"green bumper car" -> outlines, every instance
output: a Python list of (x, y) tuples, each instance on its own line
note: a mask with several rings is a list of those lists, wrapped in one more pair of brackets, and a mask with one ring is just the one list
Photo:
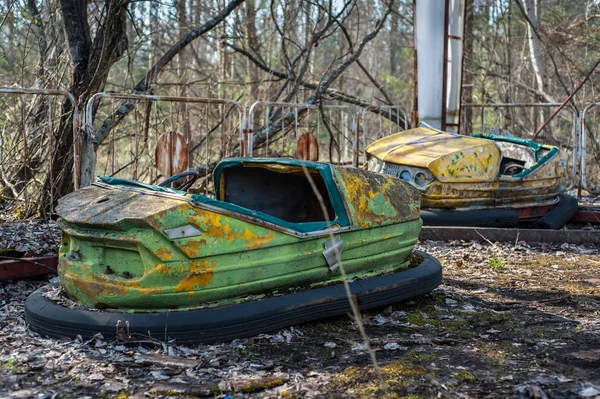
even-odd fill
[(32, 330), (53, 337), (90, 337), (99, 332), (109, 337), (119, 333), (117, 326), (127, 326), (127, 334), (153, 334), (182, 342), (216, 342), (247, 336), (307, 321), (346, 313), (349, 309), (340, 271), (342, 264), (359, 307), (365, 309), (386, 305), (431, 291), (441, 282), (441, 265), (427, 254), (412, 252), (422, 224), (419, 214), (419, 195), (416, 189), (396, 178), (358, 169), (285, 159), (256, 159), (234, 158), (221, 161), (214, 170), (215, 199), (179, 190), (116, 178), (105, 178), (62, 199), (57, 210), (63, 235), (58, 268), (62, 291), (79, 306), (67, 306), (48, 298), (49, 285), (35, 292), (26, 300), (26, 317)]

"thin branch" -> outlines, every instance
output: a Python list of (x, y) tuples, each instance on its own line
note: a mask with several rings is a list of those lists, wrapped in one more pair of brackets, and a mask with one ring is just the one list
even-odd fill
[(7, 19), (9, 14), (11, 13), (12, 9), (14, 6), (17, 0), (13, 0), (11, 4), (9, 6), (6, 14), (0, 23), (0, 27), (1, 29)]
[[(558, 70), (558, 66), (555, 60), (553, 55), (545, 42), (542, 38), (540, 33), (533, 22), (529, 17), (520, 0), (515, 0), (515, 2), (524, 17), (534, 33), (546, 51), (553, 65), (553, 68), (558, 80), (568, 96), (570, 96), (570, 92), (567, 86), (564, 82), (562, 76)], [(571, 103), (573, 107), (577, 110), (579, 110), (574, 102), (571, 98)]]
[[(283, 79), (291, 79), (287, 74), (272, 68), (259, 60), (246, 50), (229, 43), (226, 45), (233, 50), (245, 56), (253, 63), (262, 70), (276, 77)], [(327, 88), (326, 93), (332, 99), (364, 108), (369, 107), (370, 103), (360, 98), (331, 88)], [(380, 115), (392, 121), (397, 121), (400, 126), (405, 124), (410, 127), (410, 124), (405, 119), (403, 115), (387, 112), (382, 112), (376, 108), (370, 108), (369, 111)], [(319, 84), (305, 81), (298, 81), (299, 85), (312, 90), (316, 90)]]
[[(220, 11), (199, 28), (191, 31), (182, 38), (165, 53), (155, 65), (150, 69), (146, 75), (133, 89), (131, 93), (142, 93), (146, 91), (150, 88), (152, 80), (164, 69), (179, 52), (190, 44), (195, 39), (214, 29), (219, 24), (245, 0), (231, 0), (227, 6)], [(124, 118), (128, 114), (135, 108), (135, 101), (125, 100), (121, 104), (110, 116), (105, 119), (102, 125), (93, 137), (94, 147), (96, 151), (98, 147), (108, 136), (111, 130), (119, 124)]]
[[(329, 92), (329, 88), (346, 69), (359, 58), (366, 45), (377, 36), (385, 23), (391, 11), (394, 0), (391, 0), (388, 5), (381, 19), (375, 23), (375, 28), (362, 39), (355, 52), (349, 56), (336, 67), (329, 71), (317, 86), (314, 92), (306, 102), (306, 105), (311, 106), (319, 104), (323, 96)], [(281, 131), (282, 123), (290, 124), (297, 116), (303, 118), (306, 114), (306, 109), (300, 109), (296, 112), (288, 112), (284, 117), (280, 119), (274, 125), (268, 122), (268, 126), (262, 128), (255, 132), (254, 139), (254, 144), (258, 145), (266, 140), (267, 127), (270, 134), (273, 132), (277, 133)]]

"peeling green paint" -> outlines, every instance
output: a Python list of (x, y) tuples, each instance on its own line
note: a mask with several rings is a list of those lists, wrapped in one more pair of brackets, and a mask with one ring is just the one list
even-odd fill
[[(235, 214), (204, 207), (185, 196), (101, 185), (93, 185), (63, 198), (58, 208), (59, 222), (64, 234), (60, 250), (59, 273), (64, 289), (78, 302), (90, 306), (126, 309), (132, 311), (182, 309), (264, 293), (277, 289), (339, 279), (339, 272), (332, 273), (323, 255), (324, 245), (330, 238), (328, 230), (312, 236), (296, 235), (260, 220), (249, 220)], [(366, 272), (391, 270), (400, 266), (412, 251), (421, 227), (418, 192), (411, 186), (394, 178), (357, 169), (335, 168), (333, 172), (352, 226), (333, 233), (343, 241), (343, 263), (349, 276), (363, 276)], [(165, 230), (190, 225), (200, 233), (193, 236), (169, 239)], [(109, 198), (98, 203), (97, 198)]]

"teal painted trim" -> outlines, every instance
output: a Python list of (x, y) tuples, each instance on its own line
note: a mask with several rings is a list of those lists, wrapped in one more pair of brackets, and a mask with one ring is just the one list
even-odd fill
[(191, 196), (191, 199), (199, 203), (204, 204), (222, 209), (237, 213), (280, 226), (284, 228), (303, 233), (318, 231), (323, 230), (332, 225), (335, 224), (335, 221), (329, 223), (323, 222), (316, 222), (296, 223), (288, 222), (265, 213), (256, 211), (234, 204), (217, 200), (197, 194), (195, 194)]
[(524, 145), (533, 149), (537, 153), (542, 147), (542, 145), (531, 140), (515, 137), (504, 136), (492, 134), (482, 133), (484, 134), (479, 134), (473, 135), (473, 137), (480, 138), (488, 139), (496, 141), (501, 141)]
[[(335, 220), (330, 221), (329, 225), (325, 222), (293, 223), (287, 222), (266, 214), (267, 219), (262, 219), (296, 231), (307, 232), (322, 230), (332, 225), (338, 224), (342, 227), (350, 226), (350, 221), (345, 206), (336, 184), (331, 164), (283, 158), (229, 158), (221, 161), (215, 168), (213, 172), (214, 185), (217, 198), (218, 199), (221, 175), (224, 169), (232, 167), (242, 167), (246, 164), (271, 164), (286, 165), (300, 167), (304, 166), (309, 169), (318, 171), (326, 185), (330, 201), (336, 214)], [(307, 230), (297, 230), (309, 227), (301, 225), (312, 225), (316, 223), (319, 224), (318, 228)], [(226, 202), (218, 201), (224, 204)]]
[(522, 178), (530, 174), (536, 170), (547, 162), (557, 154), (558, 154), (559, 150), (557, 147), (552, 147), (548, 152), (548, 153), (529, 168), (513, 176), (513, 177), (518, 178)]
[[(336, 218), (328, 223), (324, 221), (316, 222), (292, 223), (261, 212), (256, 211), (234, 204), (196, 194), (192, 195), (191, 199), (197, 202), (255, 218), (301, 233), (306, 233), (324, 230), (329, 227), (337, 224), (342, 227), (350, 226), (350, 222), (343, 203), (342, 198), (335, 182), (331, 165), (317, 162), (304, 162), (291, 159), (269, 158), (230, 158), (222, 161), (215, 168), (213, 175), (215, 186), (217, 193), (222, 172), (226, 168), (243, 166), (244, 163), (289, 165), (301, 167), (303, 163), (309, 169), (318, 171), (325, 182), (332, 205), (336, 214)], [(110, 185), (137, 188), (142, 188), (150, 191), (182, 195), (186, 195), (185, 191), (143, 183), (133, 180), (113, 177), (99, 176), (100, 181)]]
[[(473, 135), (473, 137), (488, 139), (496, 141), (501, 141), (513, 143), (527, 146), (533, 150), (534, 150), (536, 159), (538, 158), (539, 151), (543, 148), (543, 145), (527, 139), (489, 134), (481, 134)], [(532, 173), (556, 155), (560, 150), (556, 147), (551, 147), (544, 157), (536, 161), (536, 163), (529, 168), (524, 170), (519, 173), (510, 177), (517, 179), (523, 178)], [(498, 177), (504, 176), (499, 173)]]
[(166, 193), (184, 195), (187, 193), (184, 191), (178, 190), (166, 187), (162, 187), (157, 185), (152, 185), (133, 180), (121, 178), (101, 176), (98, 176), (99, 180), (107, 184), (111, 185), (128, 187), (141, 188), (146, 189), (152, 191)]

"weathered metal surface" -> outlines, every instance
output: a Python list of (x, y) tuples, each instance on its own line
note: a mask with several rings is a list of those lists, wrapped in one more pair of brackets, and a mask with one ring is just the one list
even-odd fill
[(5, 280), (18, 279), (52, 274), (56, 273), (58, 261), (58, 256), (48, 256), (46, 257), (24, 258), (17, 259), (3, 260), (0, 259), (0, 280)]
[(417, 76), (420, 78), (418, 82), (418, 94), (415, 99), (418, 109), (420, 121), (439, 129), (445, 126), (445, 120), (442, 121), (442, 116), (446, 107), (446, 84), (447, 50), (447, 20), (446, 15), (447, 1), (422, 0), (415, 2), (414, 10), (414, 25), (415, 33), (414, 38), (416, 53), (416, 62)]
[(495, 179), (500, 161), (500, 151), (491, 141), (472, 137), (455, 135), (421, 127), (386, 137), (370, 145), (366, 150), (369, 154), (378, 158), (387, 163), (414, 166), (429, 169), (439, 181), (444, 182), (449, 181), (454, 183), (463, 182), (489, 182)]
[(160, 174), (167, 177), (180, 173), (186, 170), (188, 165), (188, 146), (185, 137), (180, 133), (174, 131), (170, 131), (161, 135), (158, 140), (155, 152), (156, 163), (156, 167)]
[(336, 168), (336, 172), (342, 193), (346, 196), (352, 218), (360, 227), (365, 228), (402, 222), (419, 218), (419, 192), (411, 186), (389, 176), (370, 172), (354, 168)]
[[(418, 128), (392, 135), (376, 142), (367, 148), (368, 153), (384, 162), (382, 169), (386, 174), (386, 164), (406, 165), (413, 185), (421, 190), (421, 208), (438, 209), (457, 209), (472, 210), (505, 207), (515, 207), (548, 206), (557, 202), (557, 195), (564, 190), (565, 182), (565, 164), (558, 159), (558, 153), (551, 152), (550, 158), (539, 165), (532, 149), (524, 145), (493, 140), (486, 138), (476, 138), (449, 134), (425, 128)], [(525, 176), (504, 174), (500, 169), (503, 158), (515, 157), (524, 164), (523, 169), (529, 171)], [(419, 167), (423, 173), (431, 173), (435, 179), (420, 186), (415, 183), (414, 176)], [(549, 154), (553, 147), (543, 145), (538, 153)]]
[[(162, 193), (139, 189), (94, 185), (62, 199), (58, 211), (64, 233), (60, 253), (59, 275), (66, 291), (79, 302), (93, 306), (144, 310), (149, 309), (187, 308), (209, 302), (224, 301), (283, 288), (339, 279), (339, 272), (332, 270), (322, 253), (330, 237), (327, 230), (310, 236), (299, 236), (259, 219), (252, 219), (231, 211), (191, 201), (189, 196)], [(349, 187), (348, 200), (342, 188), (342, 198), (347, 204), (352, 225), (344, 229), (334, 227), (330, 230), (343, 241), (343, 261), (346, 272), (351, 276), (373, 271), (385, 271), (401, 266), (415, 244), (421, 224), (416, 190), (395, 179), (361, 170), (345, 174), (338, 169), (336, 174), (340, 188)], [(191, 226), (202, 234), (175, 238), (167, 232), (182, 226)]]
[(541, 206), (537, 206), (540, 204), (535, 204), (535, 206), (515, 209), (518, 215), (519, 220), (527, 220), (529, 219), (534, 220), (544, 215), (553, 209), (556, 205)]
[(294, 154), (294, 158), (296, 159), (314, 161), (318, 161), (319, 157), (319, 146), (318, 141), (316, 137), (313, 133), (303, 133), (299, 138), (296, 145), (296, 150)]
[(571, 220), (571, 222), (580, 222), (596, 224), (600, 224), (600, 209), (594, 210), (583, 209), (579, 209)]
[(592, 230), (559, 230), (525, 229), (490, 228), (468, 227), (450, 227), (424, 226), (419, 235), (420, 240), (447, 241), (460, 240), (469, 241), (473, 240), (478, 241), (488, 240), (494, 242), (507, 242), (514, 243), (520, 241), (528, 243), (542, 243), (561, 244), (565, 243), (574, 244), (600, 244), (600, 231)]

